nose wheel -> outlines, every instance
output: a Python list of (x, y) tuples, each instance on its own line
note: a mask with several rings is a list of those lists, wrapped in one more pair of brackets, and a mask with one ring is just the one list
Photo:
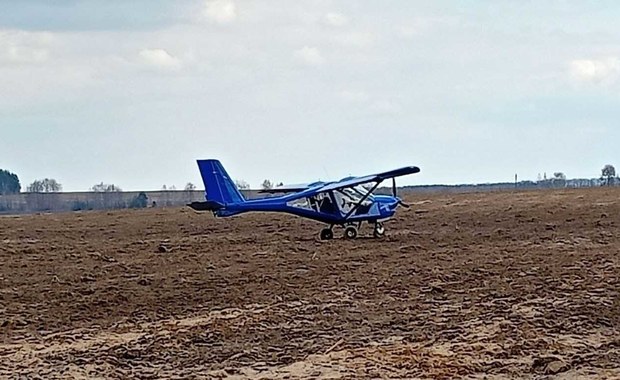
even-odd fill
[(384, 236), (385, 234), (385, 228), (382, 223), (378, 222), (375, 225), (373, 232), (373, 236), (376, 238), (379, 238)]

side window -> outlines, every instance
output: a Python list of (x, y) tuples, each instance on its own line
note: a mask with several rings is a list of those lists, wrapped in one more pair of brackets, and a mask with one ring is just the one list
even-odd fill
[(311, 201), (311, 198), (302, 198), (294, 200), (287, 202), (287, 206), (293, 207), (311, 210), (314, 208)]
[[(344, 191), (336, 190), (334, 194), (338, 208), (342, 214), (347, 214), (355, 205), (355, 200), (348, 194)], [(345, 190), (347, 189), (342, 189)]]
[(319, 193), (313, 196), (294, 200), (287, 203), (288, 206), (293, 207), (316, 211), (316, 212), (329, 213), (333, 214), (338, 212), (338, 206), (333, 202), (331, 194), (325, 192), (323, 193)]
[(337, 212), (337, 206), (335, 205), (331, 196), (329, 193), (320, 193), (316, 195), (317, 199), (317, 203), (319, 211), (325, 213), (332, 213), (332, 214)]

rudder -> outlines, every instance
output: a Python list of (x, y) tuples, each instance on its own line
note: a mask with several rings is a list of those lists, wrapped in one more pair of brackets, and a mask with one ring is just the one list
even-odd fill
[(239, 191), (222, 165), (218, 160), (210, 159), (208, 160), (199, 160), (197, 161), (205, 187), (207, 201), (212, 201), (220, 203), (224, 205), (228, 204), (241, 203), (245, 201), (245, 199)]

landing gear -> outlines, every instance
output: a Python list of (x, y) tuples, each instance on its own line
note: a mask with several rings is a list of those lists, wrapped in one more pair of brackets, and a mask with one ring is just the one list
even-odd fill
[[(344, 238), (348, 240), (352, 240), (358, 238), (358, 232), (360, 228), (362, 223), (360, 222), (358, 223), (350, 223), (339, 226), (344, 228)], [(320, 235), (320, 240), (332, 240), (334, 237), (333, 229), (335, 225), (330, 225), (330, 226), (321, 230)], [(376, 238), (381, 238), (385, 236), (385, 229), (384, 225), (380, 222), (374, 222), (373, 235)], [(373, 224), (373, 222), (369, 222), (369, 224)]]
[(378, 222), (374, 225), (373, 236), (376, 238), (380, 238), (384, 236), (385, 236), (385, 228), (382, 223)]
[(323, 240), (329, 240), (333, 239), (333, 232), (331, 228), (326, 228), (320, 231), (320, 239)]
[(354, 226), (348, 226), (347, 228), (346, 226), (344, 233), (344, 237), (347, 239), (351, 239), (351, 240), (356, 238), (358, 234), (358, 229)]

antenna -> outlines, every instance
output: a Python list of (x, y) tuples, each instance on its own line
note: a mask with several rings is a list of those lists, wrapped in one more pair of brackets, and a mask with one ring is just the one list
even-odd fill
[(328, 172), (325, 166), (323, 165), (322, 164), (322, 168), (325, 174), (327, 179), (330, 179), (331, 177)]

